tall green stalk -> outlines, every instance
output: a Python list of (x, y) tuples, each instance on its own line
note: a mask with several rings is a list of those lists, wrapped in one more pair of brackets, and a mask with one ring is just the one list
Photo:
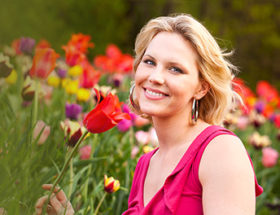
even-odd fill
[(39, 91), (38, 87), (39, 89), (39, 81), (36, 77), (35, 79), (35, 90), (34, 94), (33, 109), (32, 125), (32, 127), (35, 126), (36, 121), (37, 123), (38, 107), (38, 101), (39, 97), (38, 99), (39, 95), (38, 97), (39, 94), (38, 89)]
[(68, 166), (75, 152), (76, 152), (80, 145), (82, 141), (88, 133), (88, 131), (86, 131), (80, 138), (72, 150), (69, 156), (66, 160), (62, 169), (60, 173), (56, 179), (51, 190), (49, 194), (48, 199), (49, 200), (52, 193), (54, 192), (55, 188), (61, 180), (64, 175), (66, 172)]
[(107, 192), (105, 192), (102, 197), (102, 198), (99, 202), (95, 210), (94, 215), (97, 215), (100, 207), (104, 200), (107, 194)]
[(73, 165), (73, 159), (71, 159), (70, 162), (70, 174), (69, 187), (68, 196), (69, 200), (70, 200), (72, 192), (73, 187), (73, 183), (74, 179), (72, 178), (74, 178)]

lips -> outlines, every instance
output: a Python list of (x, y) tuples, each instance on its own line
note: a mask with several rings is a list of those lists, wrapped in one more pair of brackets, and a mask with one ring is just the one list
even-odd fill
[(144, 87), (145, 94), (149, 97), (152, 98), (156, 98), (154, 99), (158, 98), (162, 98), (170, 95), (168, 95), (168, 94), (160, 90), (152, 88), (147, 87), (147, 88)]

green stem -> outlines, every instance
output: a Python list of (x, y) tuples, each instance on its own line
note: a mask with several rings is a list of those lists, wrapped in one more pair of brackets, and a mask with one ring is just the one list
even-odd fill
[(70, 162), (70, 174), (69, 189), (68, 195), (69, 201), (72, 193), (73, 183), (74, 172), (73, 174), (73, 159), (71, 159)]
[(77, 150), (79, 147), (79, 146), (84, 138), (88, 133), (88, 131), (86, 131), (80, 138), (74, 147), (69, 156), (65, 162), (63, 167), (60, 173), (56, 179), (51, 190), (49, 194), (48, 199), (49, 200), (52, 193), (54, 192), (55, 188), (57, 185), (59, 183), (66, 172), (66, 170), (74, 154)]
[(100, 207), (104, 200), (107, 194), (106, 192), (105, 192), (102, 198), (99, 202), (95, 210), (94, 215), (97, 215)]
[(36, 120), (37, 122), (38, 108), (38, 97), (39, 91), (38, 93), (39, 84), (39, 80), (37, 79), (35, 79), (35, 87), (34, 98), (33, 105), (34, 103), (33, 110), (34, 111), (33, 114), (32, 126), (35, 126)]
[[(84, 201), (87, 202), (88, 190), (89, 179), (92, 169), (92, 164), (89, 164), (89, 166), (87, 174), (86, 183), (85, 181), (84, 186), (83, 193)], [(94, 134), (94, 140), (92, 142), (92, 147), (90, 157), (91, 159), (93, 154), (94, 154), (95, 148), (95, 144), (97, 141), (97, 134)]]

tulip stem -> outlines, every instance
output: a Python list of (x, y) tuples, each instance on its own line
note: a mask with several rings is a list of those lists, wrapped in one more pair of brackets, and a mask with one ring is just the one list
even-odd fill
[(70, 174), (69, 189), (68, 196), (69, 200), (70, 200), (72, 192), (73, 184), (73, 179), (74, 175), (73, 170), (73, 159), (71, 159), (70, 162)]
[(33, 110), (33, 115), (32, 126), (35, 126), (37, 120), (38, 110), (38, 97), (39, 91), (38, 93), (39, 84), (39, 80), (37, 79), (35, 79), (35, 87), (34, 98), (33, 105), (34, 103)]
[(97, 206), (95, 210), (94, 215), (97, 215), (100, 207), (104, 200), (107, 194), (107, 192), (105, 192), (102, 197)]
[(69, 156), (65, 162), (63, 167), (60, 173), (56, 179), (50, 192), (48, 198), (48, 202), (49, 202), (51, 194), (54, 192), (55, 188), (61, 180), (64, 175), (66, 172), (66, 170), (74, 154), (77, 150), (79, 147), (79, 146), (84, 138), (88, 133), (88, 131), (86, 131), (80, 138), (72, 150)]

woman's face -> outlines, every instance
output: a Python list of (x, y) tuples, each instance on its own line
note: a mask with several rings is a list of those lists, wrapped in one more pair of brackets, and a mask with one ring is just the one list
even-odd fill
[(149, 44), (140, 62), (135, 75), (135, 88), (136, 98), (139, 103), (140, 109), (142, 112), (151, 116), (162, 117), (174, 116), (174, 114), (181, 114), (185, 117), (190, 114), (193, 98), (198, 99), (202, 97), (199, 93), (201, 90), (201, 84), (199, 80), (199, 72), (196, 65), (197, 59), (197, 55), (190, 42), (186, 40), (180, 35), (176, 33), (162, 32), (155, 36)]

